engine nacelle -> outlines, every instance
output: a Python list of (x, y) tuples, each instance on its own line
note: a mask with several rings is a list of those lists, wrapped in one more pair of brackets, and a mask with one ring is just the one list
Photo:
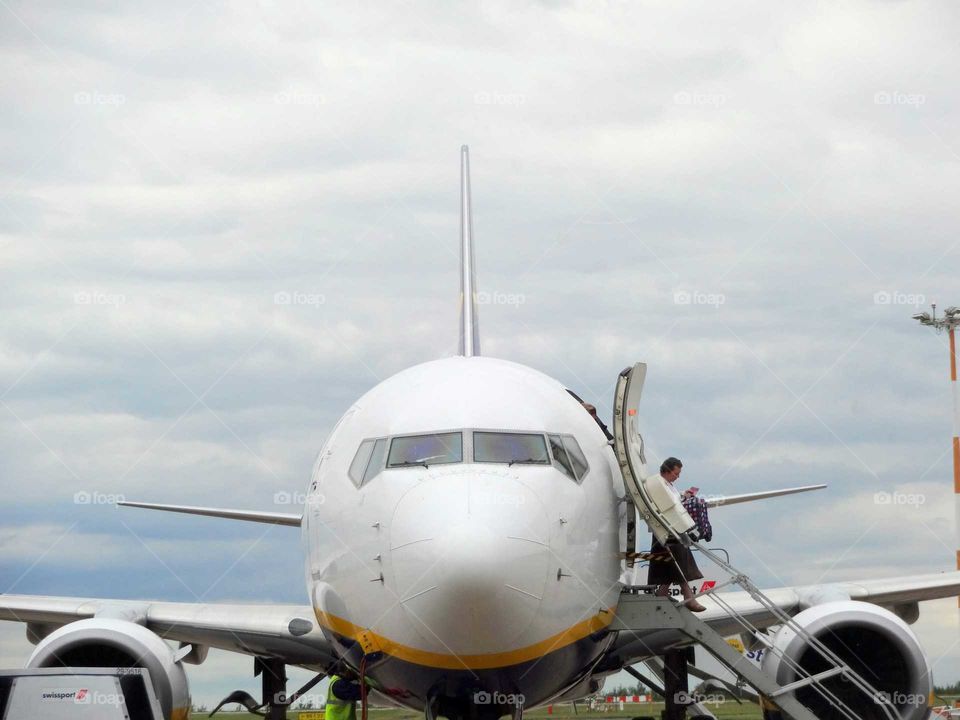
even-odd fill
[(173, 650), (157, 635), (143, 626), (124, 620), (100, 618), (93, 618), (70, 623), (51, 633), (39, 643), (27, 663), (27, 668), (62, 667), (142, 667), (149, 671), (152, 684), (165, 718), (172, 720), (189, 720), (191, 703), (186, 675), (181, 664), (176, 661)]
[[(929, 665), (916, 636), (905, 622), (889, 611), (876, 605), (850, 600), (824, 603), (803, 611), (793, 618), (802, 629), (822, 642), (895, 706), (903, 720), (921, 720), (929, 716), (928, 702), (933, 686)], [(773, 638), (775, 652), (767, 651), (762, 662), (763, 669), (783, 685), (799, 679), (781, 653), (812, 675), (833, 667), (809, 643), (788, 626), (783, 626)], [(881, 699), (868, 697), (850, 682), (838, 676), (823, 681), (824, 685), (862, 720), (885, 720)], [(795, 691), (795, 696), (819, 718), (842, 717), (816, 689), (807, 687)]]

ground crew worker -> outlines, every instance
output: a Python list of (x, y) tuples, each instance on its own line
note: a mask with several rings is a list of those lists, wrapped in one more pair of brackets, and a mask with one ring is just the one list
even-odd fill
[(340, 675), (331, 675), (326, 698), (325, 715), (326, 720), (356, 720), (356, 702), (361, 699), (361, 690), (359, 682), (356, 678), (349, 677), (347, 673)]

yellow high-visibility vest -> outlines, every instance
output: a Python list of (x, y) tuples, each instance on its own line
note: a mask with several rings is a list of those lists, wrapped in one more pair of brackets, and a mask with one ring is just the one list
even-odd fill
[(335, 683), (341, 679), (339, 675), (332, 675), (328, 686), (325, 710), (325, 720), (356, 720), (356, 702), (349, 700), (343, 700), (335, 696), (333, 689)]

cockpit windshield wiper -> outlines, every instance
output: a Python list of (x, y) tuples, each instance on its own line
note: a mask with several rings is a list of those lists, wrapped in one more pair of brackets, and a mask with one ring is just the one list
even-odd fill
[(398, 462), (393, 462), (388, 464), (388, 468), (390, 468), (417, 465), (421, 465), (426, 468), (429, 468), (427, 461), (442, 460), (447, 463), (454, 462), (459, 462), (459, 459), (451, 459), (451, 456), (446, 454), (435, 454), (437, 455), (428, 456), (420, 458)]
[(422, 459), (420, 460), (410, 460), (394, 463), (389, 467), (399, 467), (419, 465), (429, 469), (426, 459)]
[(508, 467), (509, 467), (516, 463), (524, 464), (535, 463), (542, 463), (543, 460), (534, 459), (533, 457), (525, 459), (516, 459), (512, 460), (508, 463)]

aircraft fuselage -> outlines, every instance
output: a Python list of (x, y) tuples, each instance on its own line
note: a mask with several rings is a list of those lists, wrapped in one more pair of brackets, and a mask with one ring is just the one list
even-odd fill
[(436, 697), (440, 708), (475, 701), (507, 706), (517, 699), (528, 707), (548, 700), (582, 680), (613, 638), (607, 630), (620, 594), (620, 535), (624, 517), (623, 488), (615, 458), (597, 424), (560, 383), (523, 365), (485, 357), (455, 357), (417, 365), (377, 385), (346, 412), (330, 436), (314, 467), (303, 522), (308, 590), (320, 625), (345, 660), (356, 669), (366, 655), (366, 674), (385, 687), (406, 691), (400, 702), (419, 709)]

